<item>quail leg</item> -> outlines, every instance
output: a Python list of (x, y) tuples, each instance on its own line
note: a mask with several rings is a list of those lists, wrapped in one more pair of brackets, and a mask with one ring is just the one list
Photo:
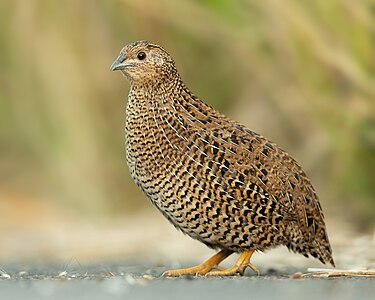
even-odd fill
[(256, 273), (259, 275), (260, 273), (258, 268), (249, 262), (252, 255), (254, 252), (254, 250), (245, 250), (240, 256), (233, 267), (227, 269), (208, 272), (205, 276), (232, 276), (238, 274), (242, 276), (244, 273), (246, 268), (249, 267)]
[(214, 269), (218, 268), (218, 264), (234, 252), (232, 251), (224, 249), (223, 249), (205, 261), (201, 264), (190, 268), (165, 271), (162, 275), (163, 276), (171, 276), (192, 275), (205, 275), (213, 269)]

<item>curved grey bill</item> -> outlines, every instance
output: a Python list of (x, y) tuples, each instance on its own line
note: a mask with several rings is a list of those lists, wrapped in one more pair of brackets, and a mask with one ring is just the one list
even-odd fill
[(125, 58), (124, 58), (123, 54), (120, 54), (117, 58), (112, 64), (110, 67), (111, 72), (112, 71), (119, 70), (123, 70), (127, 65), (128, 64), (124, 63)]

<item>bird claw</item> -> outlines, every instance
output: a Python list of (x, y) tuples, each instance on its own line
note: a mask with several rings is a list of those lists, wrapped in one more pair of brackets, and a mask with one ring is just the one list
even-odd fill
[(237, 274), (243, 276), (247, 267), (250, 267), (253, 271), (259, 275), (260, 273), (258, 268), (252, 264), (250, 263), (250, 259), (254, 251), (252, 250), (246, 250), (248, 251), (244, 251), (236, 262), (235, 265), (230, 268), (213, 271), (207, 273), (206, 276), (233, 276)]
[(261, 275), (259, 270), (256, 266), (249, 262), (247, 265), (251, 269), (259, 276)]
[(165, 271), (161, 276), (164, 277), (174, 277), (183, 275), (202, 276), (233, 276), (237, 274), (243, 276), (247, 267), (251, 268), (254, 272), (260, 275), (259, 269), (250, 262), (250, 259), (254, 251), (255, 250), (245, 250), (238, 259), (235, 264), (232, 268), (225, 269), (219, 266), (220, 262), (233, 252), (226, 250), (222, 250), (201, 264), (194, 267), (184, 269), (172, 270)]

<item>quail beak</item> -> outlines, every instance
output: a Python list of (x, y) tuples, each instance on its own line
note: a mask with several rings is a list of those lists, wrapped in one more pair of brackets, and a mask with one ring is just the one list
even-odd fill
[(120, 70), (124, 70), (126, 67), (131, 65), (131, 64), (125, 61), (125, 58), (123, 54), (120, 54), (116, 60), (113, 63), (110, 68), (111, 71)]

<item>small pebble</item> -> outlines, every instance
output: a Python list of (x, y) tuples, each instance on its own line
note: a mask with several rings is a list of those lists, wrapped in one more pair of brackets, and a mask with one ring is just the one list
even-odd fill
[(21, 271), (17, 274), (20, 276), (23, 276), (28, 275), (28, 272), (26, 271)]
[(144, 274), (142, 278), (148, 280), (153, 280), (155, 277), (151, 275), (147, 274), (145, 274), (145, 276)]
[(12, 277), (10, 275), (5, 273), (1, 273), (0, 276), (0, 278), (9, 279)]
[(57, 275), (59, 276), (57, 277), (66, 277), (67, 275), (67, 271), (63, 271)]
[(299, 279), (303, 278), (303, 273), (301, 272), (297, 272), (295, 273), (291, 275), (290, 274), (290, 278), (295, 279)]

